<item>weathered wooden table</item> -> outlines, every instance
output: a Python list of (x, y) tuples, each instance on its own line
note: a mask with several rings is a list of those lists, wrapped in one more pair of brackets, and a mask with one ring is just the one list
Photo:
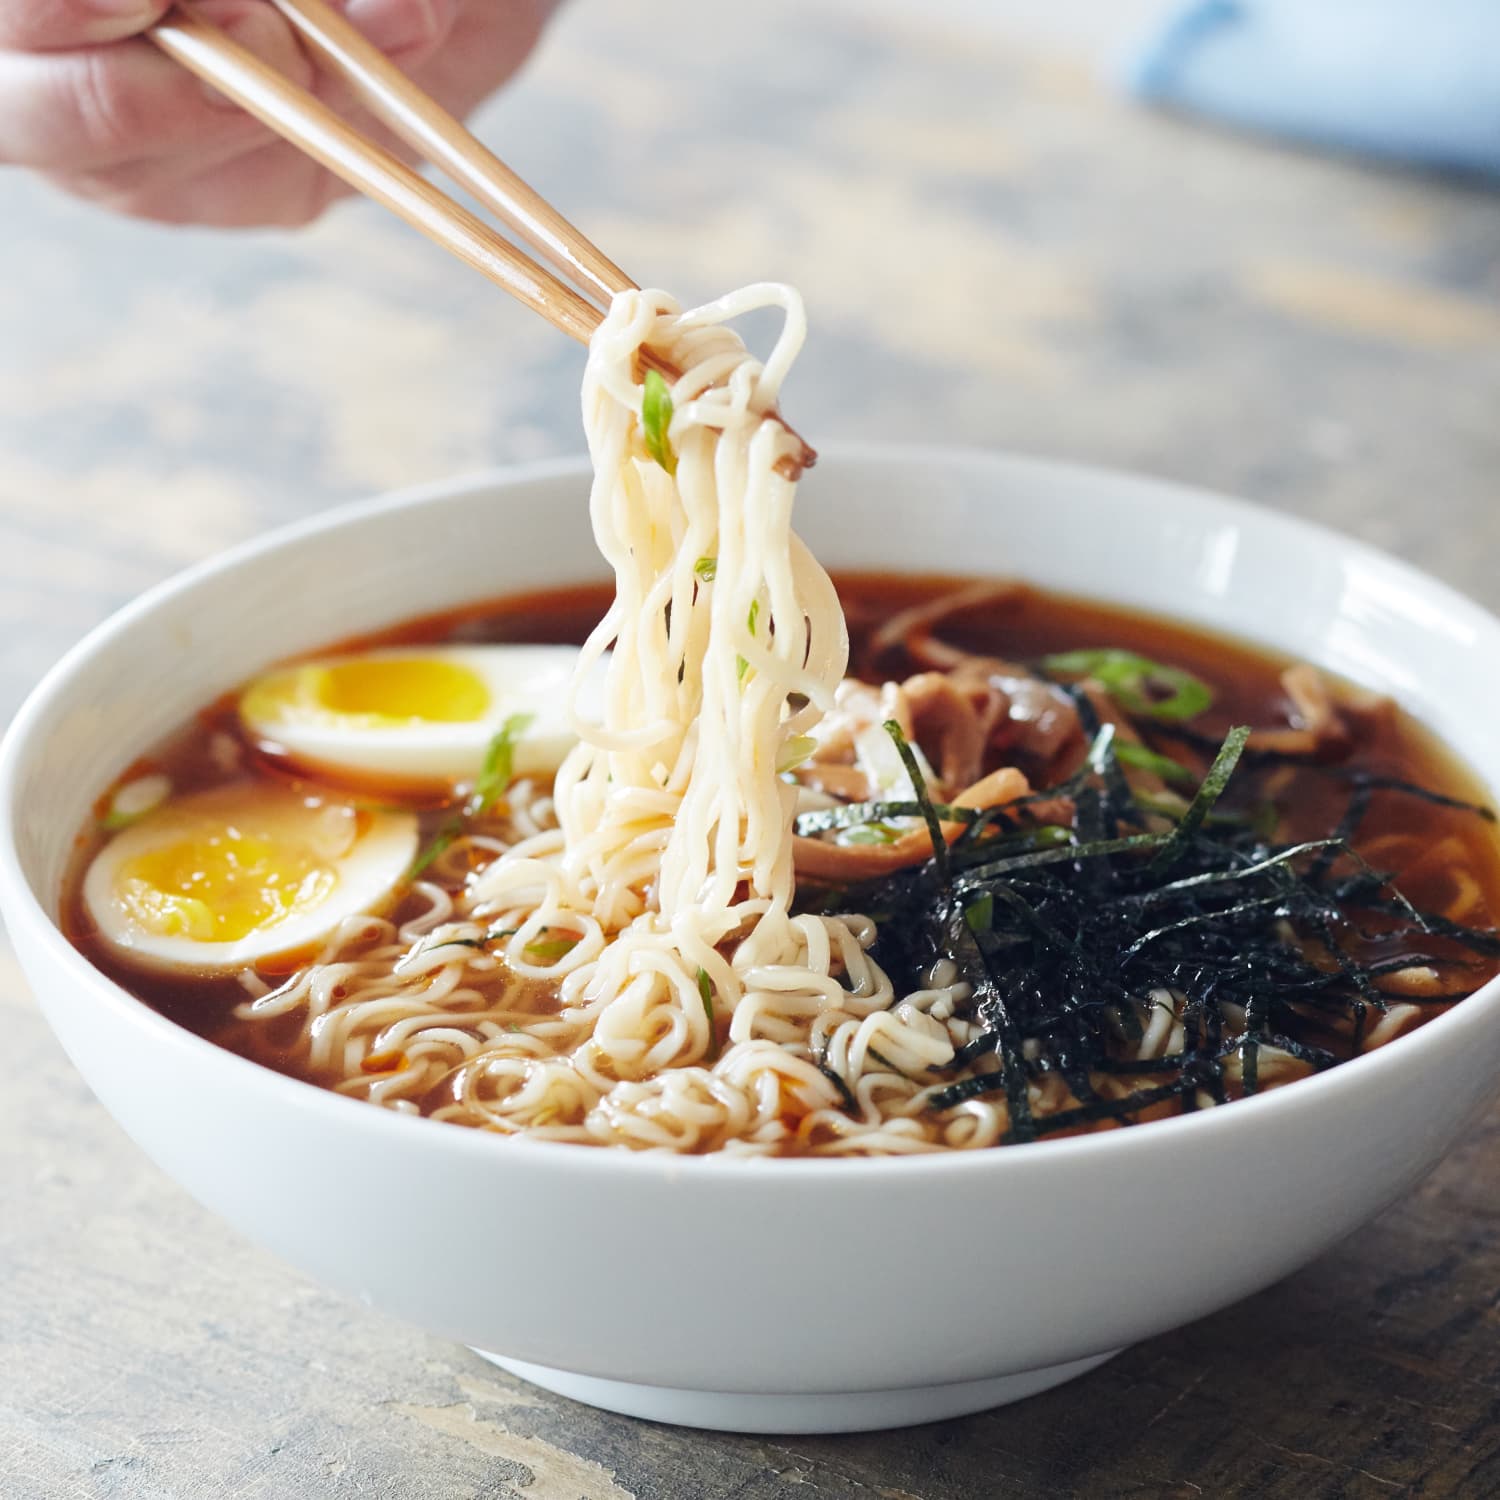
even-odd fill
[[(667, 0), (626, 8), (591, 0), (568, 12), (530, 74), (484, 117), (488, 135), (637, 275), (694, 297), (771, 276), (804, 288), (815, 331), (789, 399), (804, 432), (1006, 446), (1168, 473), (1356, 531), (1500, 606), (1500, 201), (1488, 194), (1196, 132), (1113, 101), (1077, 70), (995, 39), (768, 0), (753, 15)], [(0, 1493), (8, 1497), (348, 1497), (680, 1500), (808, 1493), (859, 1500), (1058, 1496), (1481, 1497), (1500, 1491), (1500, 1112), (1411, 1198), (1314, 1266), (1263, 1296), (1125, 1354), (1086, 1379), (1008, 1410), (894, 1435), (780, 1441), (697, 1434), (611, 1417), (526, 1389), (467, 1353), (324, 1292), (227, 1232), (142, 1160), (76, 1080), (10, 964), (0, 976)], [(581, 352), (371, 208), (351, 207), (298, 237), (171, 232), (108, 220), (11, 174), (0, 182), (0, 686), (7, 710), (70, 641), (145, 584), (270, 524), (395, 484), (581, 447), (576, 411)], [(963, 1247), (933, 1247), (942, 1275), (964, 1275)]]

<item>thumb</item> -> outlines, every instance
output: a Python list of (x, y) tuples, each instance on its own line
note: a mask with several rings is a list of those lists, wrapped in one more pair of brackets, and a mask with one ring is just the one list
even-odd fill
[(119, 40), (146, 30), (169, 8), (172, 0), (0, 0), (0, 50), (33, 51), (74, 49)]

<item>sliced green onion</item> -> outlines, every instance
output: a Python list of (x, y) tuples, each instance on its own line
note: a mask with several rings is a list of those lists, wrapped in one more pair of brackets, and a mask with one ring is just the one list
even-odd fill
[(166, 776), (158, 772), (138, 777), (118, 788), (111, 798), (108, 809), (99, 819), (100, 826), (108, 832), (118, 831), (137, 821), (166, 801), (172, 790), (172, 781)]
[(1197, 781), (1192, 771), (1172, 758), (1140, 744), (1121, 741), (1114, 745), (1116, 759), (1126, 766), (1153, 772), (1169, 783), (1192, 785)]
[(407, 873), (407, 880), (415, 880), (431, 866), (463, 833), (468, 822), (483, 815), (507, 789), (513, 779), (515, 744), (534, 720), (532, 714), (516, 714), (509, 717), (489, 743), (475, 783), (460, 812), (443, 824), (413, 862)]
[(1184, 814), (1188, 806), (1187, 801), (1177, 793), (1168, 790), (1160, 794), (1136, 792), (1133, 799), (1137, 807), (1141, 810), (1170, 818), (1175, 822)]
[(888, 845), (894, 843), (899, 835), (889, 825), (882, 822), (871, 822), (857, 825), (849, 828), (838, 836), (835, 842), (845, 845)]
[[(754, 636), (756, 631), (761, 602), (757, 599), (752, 601), (748, 613), (747, 622), (749, 633)], [(737, 668), (737, 680), (742, 684), (749, 670), (749, 662), (742, 656), (738, 654), (736, 658)]]
[(1125, 710), (1170, 722), (1188, 721), (1213, 705), (1214, 692), (1203, 680), (1184, 669), (1157, 662), (1133, 652), (1112, 648), (1097, 648), (1058, 653), (1043, 657), (1041, 665), (1048, 673), (1067, 678), (1094, 678)]
[(407, 872), (407, 880), (413, 881), (423, 874), (452, 844), (463, 830), (462, 818), (454, 818), (445, 823), (434, 835), (425, 848), (419, 852)]
[(697, 971), (697, 985), (710, 1033), (709, 1049), (706, 1055), (709, 1062), (717, 1059), (720, 1049), (716, 1025), (712, 983), (706, 970), (700, 967)]
[(785, 774), (806, 761), (814, 754), (818, 746), (817, 740), (808, 735), (797, 735), (788, 738), (781, 748), (777, 758), (776, 767), (777, 774)]
[(525, 945), (523, 953), (529, 957), (546, 962), (560, 958), (572, 950), (580, 939), (576, 937), (540, 940)]
[(473, 789), (464, 806), (464, 817), (475, 818), (485, 813), (509, 786), (513, 778), (515, 744), (533, 722), (534, 715), (525, 712), (509, 716), (487, 747), (484, 759)]
[(676, 475), (677, 458), (671, 446), (668, 432), (674, 409), (670, 389), (661, 374), (652, 368), (644, 374), (641, 421), (644, 441), (648, 454), (670, 475)]
[(1070, 844), (1072, 836), (1070, 830), (1066, 827), (1055, 825), (1044, 825), (1029, 832), (1027, 836), (1032, 847), (1036, 849), (1054, 848)]

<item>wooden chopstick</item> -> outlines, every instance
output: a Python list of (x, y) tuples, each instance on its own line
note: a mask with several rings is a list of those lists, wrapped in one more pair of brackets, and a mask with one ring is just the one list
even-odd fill
[[(362, 193), (377, 201), (585, 345), (603, 317), (600, 305), (637, 284), (323, 0), (270, 0), (323, 65), (346, 81), (369, 111), (403, 140), (461, 184), (574, 284), (559, 279), (379, 144), (369, 140), (308, 91), (289, 80), (200, 15), (189, 0), (181, 0), (147, 34), (158, 47)], [(778, 464), (792, 477), (816, 460), (816, 452), (775, 412), (801, 449)], [(674, 380), (682, 373), (650, 347), (640, 349), (640, 363)]]
[(271, 0), (315, 55), (333, 73), (343, 78), (374, 116), (479, 200), (578, 288), (606, 304), (616, 292), (635, 288), (635, 283), (557, 211), (393, 63), (340, 13), (322, 0)]
[(186, 4), (180, 3), (147, 34), (157, 46), (361, 192), (375, 199), (583, 344), (601, 321), (601, 311), (380, 145), (371, 142), (319, 100), (233, 40)]

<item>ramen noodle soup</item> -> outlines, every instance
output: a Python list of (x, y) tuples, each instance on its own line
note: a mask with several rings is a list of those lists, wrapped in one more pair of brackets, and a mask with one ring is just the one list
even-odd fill
[[(801, 338), (801, 307), (786, 288), (760, 287), (686, 314), (658, 292), (622, 293), (592, 343), (583, 406), (595, 474), (589, 513), (614, 584), (509, 597), (276, 666), (181, 728), (101, 796), (65, 898), (68, 932), (97, 965), (168, 1018), (265, 1066), (394, 1111), (548, 1141), (746, 1155), (890, 1155), (1028, 1142), (1205, 1109), (1308, 1076), (1390, 1042), (1485, 984), (1500, 968), (1500, 857), (1484, 795), (1421, 727), (1390, 701), (1236, 641), (1003, 580), (825, 573), (790, 529), (803, 446), (777, 415), (778, 390)], [(764, 365), (750, 357), (726, 321), (767, 302), (785, 309), (784, 334)]]

